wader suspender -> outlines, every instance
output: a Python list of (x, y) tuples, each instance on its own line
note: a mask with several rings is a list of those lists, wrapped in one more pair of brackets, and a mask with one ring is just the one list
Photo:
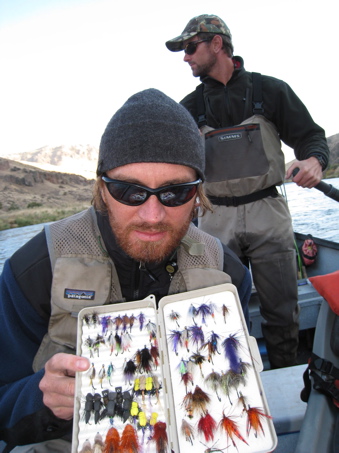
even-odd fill
[[(262, 90), (261, 75), (260, 73), (252, 72), (252, 82), (253, 86), (252, 103), (252, 110), (253, 114), (264, 115), (264, 110), (262, 96)], [(203, 95), (204, 89), (204, 85), (203, 83), (196, 87), (197, 101), (197, 123), (199, 128), (207, 124), (206, 115), (206, 109)], [(247, 101), (249, 93), (249, 88), (246, 91), (246, 101)], [(246, 118), (246, 102), (245, 105), (244, 117), (243, 120), (247, 119)]]
[(300, 395), (302, 401), (307, 402), (311, 391), (311, 383), (310, 376), (312, 377), (314, 382), (313, 387), (316, 390), (332, 398), (335, 405), (339, 408), (339, 369), (334, 366), (331, 362), (323, 359), (313, 353), (312, 354), (308, 366), (303, 375), (304, 385), (305, 386)]

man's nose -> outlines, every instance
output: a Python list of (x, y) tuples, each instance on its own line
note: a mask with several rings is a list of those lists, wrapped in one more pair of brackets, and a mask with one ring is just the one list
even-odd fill
[(146, 221), (149, 223), (157, 223), (165, 218), (166, 214), (166, 210), (165, 206), (161, 203), (155, 195), (151, 195), (146, 202), (140, 205), (138, 213), (139, 217), (144, 221)]
[(183, 60), (184, 62), (188, 62), (190, 60), (191, 56), (184, 52), (184, 56)]

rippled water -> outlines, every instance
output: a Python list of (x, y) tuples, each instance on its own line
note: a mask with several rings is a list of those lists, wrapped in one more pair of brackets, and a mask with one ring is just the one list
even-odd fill
[[(285, 185), (288, 203), (292, 217), (294, 231), (305, 234), (311, 234), (316, 237), (334, 241), (339, 243), (339, 203), (325, 195), (317, 189), (304, 189), (299, 187), (293, 183), (289, 183)], [(323, 180), (339, 190), (339, 178)]]
[[(294, 231), (305, 234), (311, 234), (316, 237), (334, 241), (339, 243), (339, 203), (327, 197), (321, 192), (315, 189), (304, 189), (299, 187), (293, 183), (287, 183), (285, 187), (287, 199), (292, 217)], [(0, 232), (0, 272), (1, 272), (4, 262), (14, 252), (42, 229), (43, 224), (7, 230)], [(339, 189), (339, 177), (325, 181)]]

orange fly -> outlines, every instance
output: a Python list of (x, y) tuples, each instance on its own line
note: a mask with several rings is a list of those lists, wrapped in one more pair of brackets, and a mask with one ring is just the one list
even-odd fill
[(231, 440), (234, 447), (238, 450), (234, 440), (234, 436), (235, 436), (246, 444), (249, 445), (240, 433), (236, 422), (229, 417), (227, 417), (223, 412), (223, 416), (219, 424), (220, 429), (225, 431), (227, 438)]
[(271, 419), (272, 419), (272, 417), (264, 413), (262, 409), (257, 407), (249, 407), (249, 408), (245, 410), (247, 414), (247, 432), (248, 436), (252, 428), (254, 432), (256, 438), (257, 436), (260, 431), (265, 435), (263, 427), (261, 421), (264, 417)]
[(127, 424), (124, 429), (121, 438), (120, 447), (120, 451), (122, 451), (125, 453), (138, 453), (142, 450), (141, 449), (136, 431), (135, 430), (132, 425), (128, 424)]
[(105, 441), (103, 453), (118, 453), (120, 448), (120, 437), (119, 433), (116, 428), (112, 427), (107, 432)]

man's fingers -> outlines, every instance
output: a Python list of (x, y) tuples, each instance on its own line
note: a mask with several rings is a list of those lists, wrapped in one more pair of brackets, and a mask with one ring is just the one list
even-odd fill
[(39, 384), (39, 387), (43, 394), (43, 401), (45, 405), (51, 409), (54, 414), (58, 417), (66, 420), (72, 418), (73, 414), (73, 410), (75, 389), (75, 381), (74, 376), (77, 371), (86, 371), (90, 365), (88, 359), (68, 354), (60, 353), (55, 355), (45, 363), (45, 373)]
[(80, 371), (84, 371), (88, 369), (91, 363), (85, 358), (69, 354), (62, 353), (58, 353), (53, 356), (45, 365), (45, 371), (50, 373), (62, 375), (75, 376), (75, 372)]

